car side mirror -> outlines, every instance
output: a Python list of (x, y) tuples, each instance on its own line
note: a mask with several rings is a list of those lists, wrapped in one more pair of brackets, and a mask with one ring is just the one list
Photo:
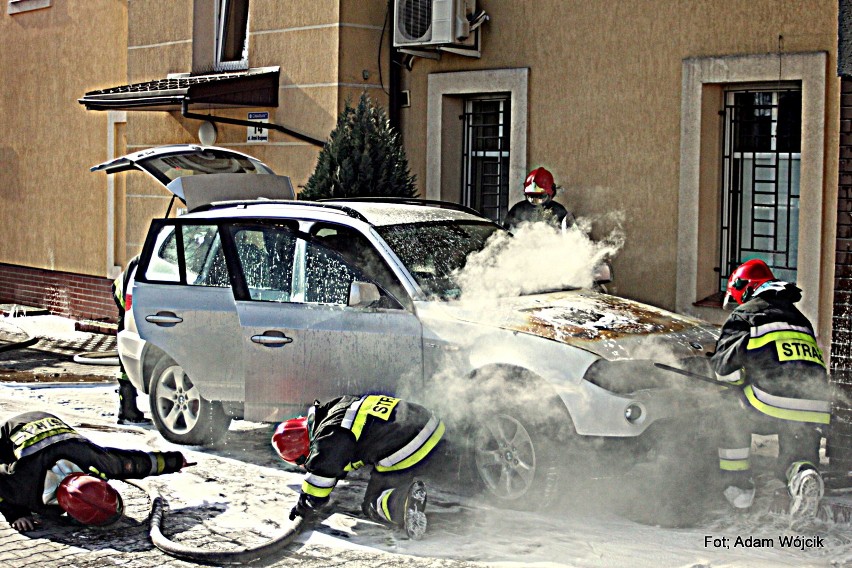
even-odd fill
[(381, 300), (381, 295), (377, 286), (371, 282), (353, 281), (350, 287), (348, 307), (368, 307)]

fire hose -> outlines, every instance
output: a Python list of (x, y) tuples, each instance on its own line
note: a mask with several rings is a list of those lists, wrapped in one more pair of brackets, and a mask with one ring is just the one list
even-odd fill
[(28, 339), (20, 342), (12, 343), (4, 345), (0, 345), (0, 352), (10, 351), (29, 347), (37, 343), (41, 339), (38, 337), (32, 337)]
[(138, 484), (125, 479), (124, 481), (148, 493), (152, 500), (149, 535), (153, 544), (161, 551), (175, 558), (209, 564), (226, 564), (231, 565), (248, 564), (275, 553), (288, 546), (300, 532), (305, 520), (300, 516), (287, 528), (264, 543), (259, 545), (227, 550), (214, 550), (189, 546), (172, 541), (162, 533), (162, 526), (169, 503), (161, 496), (152, 497), (147, 489)]
[(727, 385), (724, 383), (713, 378), (709, 377), (683, 369), (671, 366), (661, 363), (654, 363), (655, 367), (697, 380), (707, 383), (723, 387), (722, 395), (729, 395), (734, 397), (743, 402), (747, 402), (742, 389), (736, 388), (731, 388), (731, 385)]

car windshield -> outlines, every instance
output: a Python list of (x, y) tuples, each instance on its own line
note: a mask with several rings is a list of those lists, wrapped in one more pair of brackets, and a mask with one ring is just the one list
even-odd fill
[(426, 293), (446, 299), (458, 298), (461, 292), (455, 277), (464, 266), (470, 254), (481, 251), (490, 237), (497, 232), (507, 233), (495, 224), (484, 222), (451, 222), (415, 223), (377, 227), (377, 230)]

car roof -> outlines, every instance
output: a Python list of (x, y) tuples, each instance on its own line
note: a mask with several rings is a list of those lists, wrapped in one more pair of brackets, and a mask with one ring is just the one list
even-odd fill
[(260, 199), (248, 201), (232, 201), (215, 203), (184, 215), (185, 218), (267, 217), (272, 218), (305, 218), (330, 219), (341, 216), (355, 218), (375, 226), (387, 226), (391, 225), (442, 221), (493, 222), (469, 210), (451, 203), (423, 201), (419, 203), (415, 200), (406, 200), (402, 202), (360, 200), (288, 201), (278, 201)]

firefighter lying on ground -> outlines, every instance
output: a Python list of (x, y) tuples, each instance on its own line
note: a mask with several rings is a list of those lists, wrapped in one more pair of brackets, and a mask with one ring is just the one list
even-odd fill
[(824, 483), (818, 471), (821, 430), (829, 425), (831, 396), (825, 364), (811, 322), (793, 305), (801, 299), (801, 290), (793, 284), (777, 280), (763, 260), (753, 259), (739, 266), (729, 277), (727, 293), (738, 305), (723, 326), (711, 361), (718, 379), (741, 389), (747, 413), (723, 430), (724, 439), (719, 449), (720, 468), (729, 480), (725, 495), (729, 503), (739, 509), (749, 508), (754, 500), (755, 486), (751, 475), (750, 450), (752, 433), (779, 435), (779, 454), (775, 473), (778, 496), (786, 496), (789, 515), (808, 517), (816, 515), (824, 489)]
[(290, 514), (290, 519), (310, 517), (329, 502), (330, 495), (337, 482), (353, 470), (369, 464), (373, 467), (362, 505), (362, 511), (370, 519), (384, 524), (403, 528), (411, 539), (421, 538), (426, 528), (426, 490), (424, 482), (415, 479), (444, 434), (445, 426), (431, 411), (419, 405), (384, 395), (346, 396), (323, 403), (316, 401), (306, 416), (285, 421), (279, 425), (272, 438), (272, 444), (280, 456), (289, 463), (305, 467), (307, 472), (298, 502)]
[(43, 412), (30, 412), (11, 417), (0, 425), (0, 512), (14, 529), (22, 532), (32, 530), (39, 524), (31, 514), (35, 513), (49, 517), (58, 517), (63, 511), (82, 524), (105, 525), (118, 521), (123, 511), (123, 501), (118, 493), (105, 479), (140, 479), (149, 476), (176, 472), (188, 464), (180, 452), (151, 452), (100, 447), (81, 435), (56, 416)]

